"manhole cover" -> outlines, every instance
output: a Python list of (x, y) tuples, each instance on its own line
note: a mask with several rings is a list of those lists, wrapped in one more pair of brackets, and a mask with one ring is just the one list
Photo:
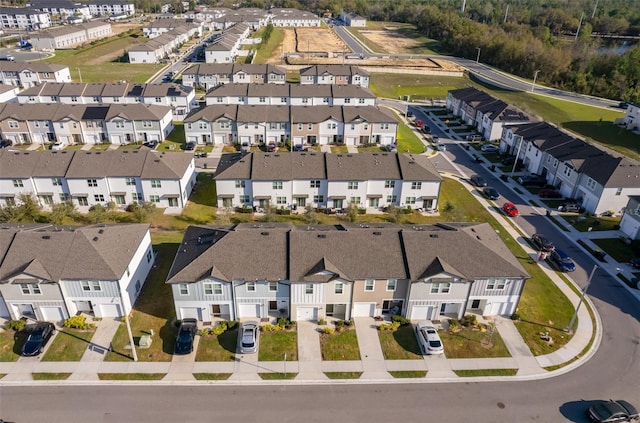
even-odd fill
[(497, 405), (499, 409), (503, 409), (505, 408), (505, 404), (501, 402), (498, 402)]

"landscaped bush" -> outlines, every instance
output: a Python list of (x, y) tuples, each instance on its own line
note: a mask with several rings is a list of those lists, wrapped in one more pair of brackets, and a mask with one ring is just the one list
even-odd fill
[(472, 314), (467, 314), (460, 320), (460, 324), (466, 327), (474, 327), (478, 325), (477, 318), (477, 316)]
[(448, 322), (449, 326), (449, 330), (452, 332), (455, 332), (459, 330), (460, 328), (460, 322), (456, 319), (450, 319)]
[(13, 330), (17, 332), (24, 330), (24, 329), (26, 325), (26, 321), (24, 320), (18, 319), (20, 320), (12, 320), (8, 321), (5, 325), (5, 329), (9, 330), (9, 329)]
[(520, 320), (520, 316), (519, 313), (516, 312), (511, 315), (511, 319), (515, 321)]
[(265, 324), (267, 325), (263, 325), (260, 327), (262, 331), (266, 332), (283, 331), (286, 329), (284, 326), (279, 325)]
[(238, 326), (239, 322), (235, 320), (227, 320), (225, 322), (227, 326), (228, 330), (232, 330), (236, 328)]
[(398, 329), (401, 325), (400, 322), (394, 321), (395, 322), (382, 324), (378, 326), (378, 330), (383, 331), (394, 331)]
[(201, 329), (199, 333), (200, 336), (206, 336), (210, 334), (210, 329), (206, 328), (208, 329)]
[(67, 328), (71, 328), (84, 330), (89, 329), (93, 329), (97, 326), (95, 324), (86, 322), (85, 316), (77, 315), (78, 316), (73, 316), (63, 321), (63, 327)]
[(391, 317), (392, 322), (396, 322), (399, 323), (399, 326), (403, 326), (407, 325), (411, 323), (410, 320), (402, 316), (398, 315), (395, 315)]
[(324, 334), (328, 334), (330, 335), (334, 333), (335, 333), (335, 329), (330, 327), (325, 327), (321, 328), (320, 332)]
[(334, 322), (335, 328), (339, 333), (341, 333), (345, 331), (347, 327), (349, 327), (353, 324), (353, 320), (339, 320)]
[(317, 325), (326, 325), (326, 320), (323, 318), (319, 318), (317, 323), (319, 324)]
[(210, 332), (215, 335), (220, 335), (227, 331), (228, 329), (227, 323), (225, 321), (221, 322), (212, 328)]
[(281, 326), (284, 329), (291, 329), (294, 325), (295, 327), (295, 322), (292, 321), (285, 317), (280, 317), (277, 321), (277, 326)]

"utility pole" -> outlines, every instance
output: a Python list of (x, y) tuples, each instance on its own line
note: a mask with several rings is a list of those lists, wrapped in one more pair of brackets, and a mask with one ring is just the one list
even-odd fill
[(509, 4), (507, 4), (506, 7), (506, 9), (504, 17), (503, 23), (504, 25), (507, 21), (508, 14), (509, 8)]
[(597, 10), (598, 2), (600, 0), (596, 0), (592, 14), (591, 18), (593, 19), (595, 16)]
[(577, 317), (580, 307), (583, 302), (594, 275), (599, 266), (595, 264), (589, 277), (586, 285), (581, 294), (580, 299), (576, 307), (574, 314), (571, 319), (568, 327), (566, 330), (567, 333), (573, 333), (573, 326)]
[(537, 76), (540, 71), (541, 70), (537, 70), (534, 72), (534, 76), (531, 89), (531, 92), (534, 92)]
[(581, 16), (578, 27), (576, 33), (575, 37), (574, 42), (577, 42), (579, 34), (579, 30), (580, 31), (584, 16), (584, 13), (582, 13)]
[(479, 62), (480, 57), (481, 49), (480, 47), (476, 47), (477, 52), (477, 56), (476, 61), (478, 64)]

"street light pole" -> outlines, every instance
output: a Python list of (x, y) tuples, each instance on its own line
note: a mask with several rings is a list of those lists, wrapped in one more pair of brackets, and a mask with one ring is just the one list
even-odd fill
[(586, 285), (582, 292), (579, 302), (576, 307), (575, 311), (571, 319), (568, 327), (566, 330), (566, 332), (571, 334), (573, 331), (573, 326), (577, 317), (578, 312), (582, 303), (584, 300), (586, 294), (591, 282), (594, 275), (599, 266), (596, 264), (593, 268)]
[(541, 70), (536, 70), (535, 69), (534, 76), (531, 88), (531, 92), (534, 92), (537, 76), (540, 71)]
[(477, 56), (476, 61), (478, 64), (479, 62), (480, 57), (481, 49), (480, 47), (476, 47), (477, 52)]
[(137, 353), (131, 329), (129, 318), (129, 314), (126, 312), (122, 292), (118, 283), (117, 282), (118, 291), (126, 325), (130, 344), (133, 358), (134, 362), (138, 361)]

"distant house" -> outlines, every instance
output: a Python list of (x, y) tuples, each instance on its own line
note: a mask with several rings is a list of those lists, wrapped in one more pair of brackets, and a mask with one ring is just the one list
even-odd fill
[(366, 27), (367, 22), (366, 18), (363, 17), (354, 13), (344, 11), (340, 13), (340, 18), (347, 26), (356, 27)]
[(637, 131), (640, 127), (640, 103), (630, 103), (625, 111), (625, 115), (623, 119), (623, 124), (627, 130)]
[(53, 28), (30, 35), (30, 41), (35, 49), (40, 50), (49, 50), (73, 48), (90, 41), (111, 36), (112, 34), (111, 24), (107, 22), (95, 21), (82, 24), (65, 26)]
[(131, 224), (101, 225), (82, 227), (67, 227), (41, 226), (37, 227), (11, 226), (3, 227), (0, 261), (0, 317), (19, 319), (25, 317), (32, 319), (58, 322), (80, 312), (88, 313), (100, 318), (114, 318), (129, 314), (155, 261), (149, 231), (149, 224)]
[(51, 64), (44, 62), (26, 62), (0, 61), (0, 84), (11, 85), (27, 88), (47, 82), (71, 82), (71, 78), (68, 66), (55, 64)]
[(300, 70), (300, 84), (329, 84), (344, 85), (348, 84), (359, 85), (368, 89), (370, 77), (368, 72), (361, 68), (351, 65), (314, 65)]
[(17, 28), (23, 30), (37, 30), (47, 28), (52, 25), (50, 14), (47, 12), (39, 11), (34, 8), (26, 8), (0, 7), (0, 26), (3, 28)]
[(264, 64), (253, 64), (209, 63), (207, 64), (195, 64), (183, 72), (182, 76), (184, 85), (209, 90), (216, 87), (227, 84), (285, 84), (286, 69), (276, 65)]
[(203, 321), (223, 319), (262, 318), (286, 316), (298, 321), (335, 317), (341, 319), (398, 314), (413, 320), (459, 318), (471, 311), (486, 316), (509, 315), (515, 312), (528, 274), (490, 226), (485, 223), (460, 223), (402, 226), (382, 224), (301, 225), (266, 223), (260, 225), (242, 224), (231, 227), (189, 226), (169, 272), (167, 283), (171, 286), (177, 319), (194, 318)]

